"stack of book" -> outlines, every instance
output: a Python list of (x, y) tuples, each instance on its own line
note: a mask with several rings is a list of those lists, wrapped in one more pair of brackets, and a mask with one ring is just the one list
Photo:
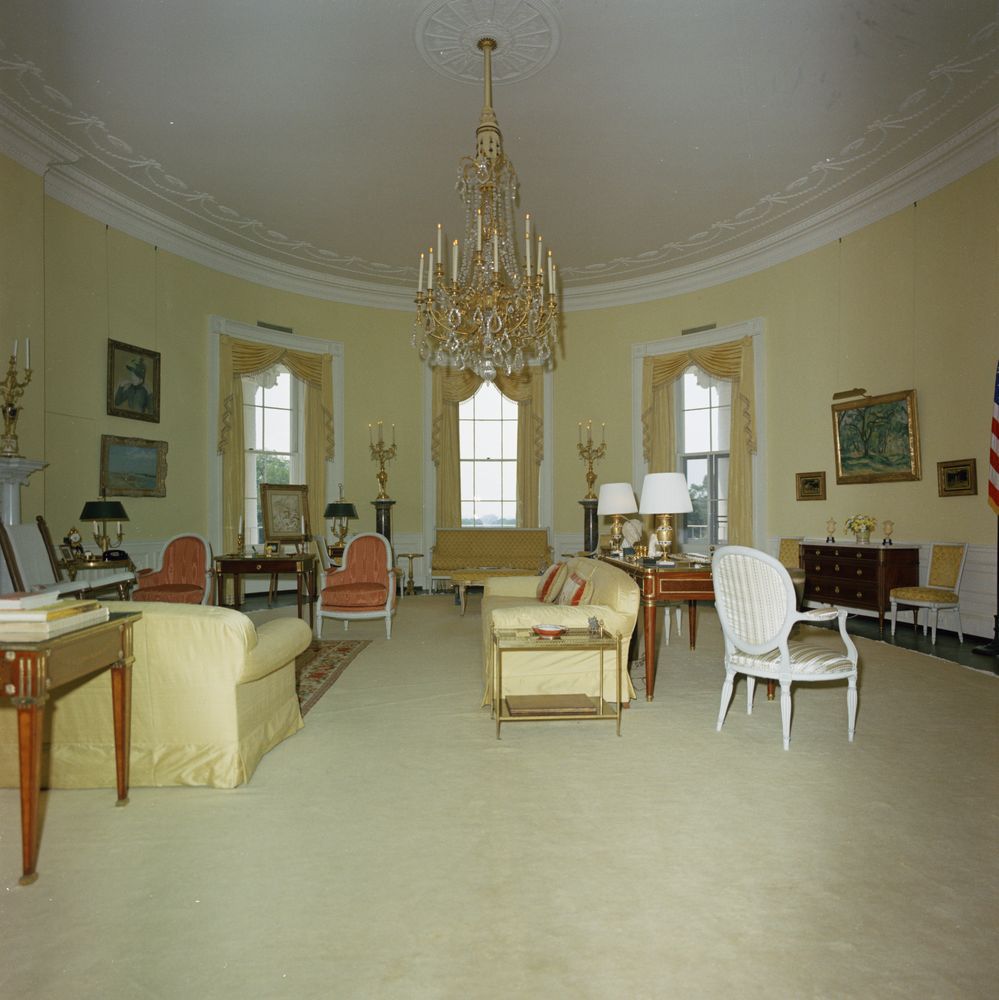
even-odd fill
[(78, 629), (109, 620), (109, 609), (95, 600), (74, 599), (54, 600), (51, 593), (18, 592), (0, 595), (0, 642), (39, 642)]

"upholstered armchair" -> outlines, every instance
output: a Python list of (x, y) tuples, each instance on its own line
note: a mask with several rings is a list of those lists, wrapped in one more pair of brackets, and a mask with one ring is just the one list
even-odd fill
[(391, 638), (392, 617), (396, 609), (396, 578), (390, 542), (382, 535), (375, 533), (363, 533), (354, 536), (348, 541), (343, 554), (342, 568), (327, 571), (324, 584), (320, 592), (315, 616), (317, 637), (321, 636), (323, 618), (342, 620), (346, 631), (350, 620), (385, 618), (386, 638)]
[(183, 604), (207, 604), (211, 602), (213, 573), (211, 548), (207, 540), (197, 534), (181, 534), (173, 537), (166, 543), (159, 568), (140, 570), (136, 576), (137, 588), (132, 596), (134, 601), (152, 601)]
[[(846, 610), (826, 607), (798, 613), (794, 586), (786, 567), (770, 555), (748, 547), (728, 546), (717, 549), (711, 559), (716, 608), (723, 632), (725, 674), (716, 729), (721, 731), (732, 696), (735, 674), (744, 674), (747, 684), (747, 715), (752, 713), (756, 678), (779, 682), (783, 745), (785, 750), (789, 749), (792, 704), (791, 683), (847, 680), (848, 741), (853, 741), (857, 708), (858, 650), (846, 630)], [(837, 621), (842, 650), (823, 643), (788, 638), (797, 622), (817, 624), (826, 621)]]

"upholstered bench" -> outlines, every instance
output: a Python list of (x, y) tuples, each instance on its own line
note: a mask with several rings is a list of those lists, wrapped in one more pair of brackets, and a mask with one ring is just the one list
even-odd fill
[(432, 550), (431, 577), (448, 577), (458, 593), (462, 616), (466, 608), (466, 593), (469, 586), (483, 586), (489, 578), (507, 576), (520, 576), (539, 573), (552, 562), (552, 553), (546, 528), (458, 528), (454, 529), (437, 529), (435, 543)]

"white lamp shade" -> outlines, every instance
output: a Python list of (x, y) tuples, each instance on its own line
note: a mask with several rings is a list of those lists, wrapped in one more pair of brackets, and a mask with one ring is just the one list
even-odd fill
[(633, 489), (629, 483), (609, 483), (601, 485), (599, 489), (597, 510), (598, 516), (633, 513), (638, 510)]
[(643, 484), (639, 509), (641, 514), (658, 514), (691, 512), (693, 508), (686, 479), (682, 473), (671, 473), (646, 474)]

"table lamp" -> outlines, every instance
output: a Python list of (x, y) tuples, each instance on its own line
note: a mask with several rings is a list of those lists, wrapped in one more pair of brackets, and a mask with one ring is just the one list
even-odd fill
[(330, 527), (331, 533), (336, 536), (336, 548), (343, 548), (348, 528), (348, 519), (357, 519), (358, 515), (354, 503), (345, 501), (343, 495), (343, 486), (339, 483), (339, 491), (340, 495), (338, 501), (329, 502), (324, 511), (323, 518), (334, 521)]
[[(79, 518), (84, 521), (91, 521), (94, 540), (104, 554), (111, 546), (107, 525), (107, 521), (117, 521), (116, 543), (115, 548), (120, 547), (123, 539), (122, 522), (130, 520), (121, 501), (109, 501), (103, 498), (97, 501), (86, 501)], [(98, 532), (98, 522), (102, 524)]]
[(636, 512), (637, 508), (633, 487), (628, 483), (607, 483), (601, 485), (599, 489), (597, 509), (598, 517), (610, 516), (612, 520), (610, 540), (612, 550), (619, 551), (622, 543), (622, 526), (625, 519), (624, 515)]
[(646, 474), (643, 484), (639, 508), (640, 514), (652, 514), (657, 517), (656, 536), (662, 556), (668, 558), (672, 545), (673, 535), (672, 514), (689, 512), (693, 509), (685, 476), (679, 472)]

